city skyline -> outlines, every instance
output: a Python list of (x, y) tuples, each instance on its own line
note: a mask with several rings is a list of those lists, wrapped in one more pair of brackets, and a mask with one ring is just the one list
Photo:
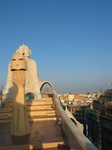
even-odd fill
[(2, 85), (3, 83), (4, 89), (7, 78), (8, 69), (8, 65), (11, 60), (12, 56), (16, 51), (20, 45), (24, 44), (28, 46), (32, 53), (30, 58), (36, 61), (38, 69), (39, 78), (42, 80), (47, 80), (51, 82), (54, 88), (57, 93), (65, 93), (69, 92), (74, 93), (78, 92), (81, 93), (93, 92), (102, 90), (103, 91), (108, 88), (112, 88), (111, 84), (112, 82), (112, 71), (111, 67), (112, 61), (111, 57), (112, 55), (112, 8), (112, 0), (105, 1), (97, 0), (92, 1), (86, 0), (77, 1), (71, 0), (72, 1), (64, 0), (57, 0), (52, 1), (52, 0), (47, 1), (43, 0), (33, 1), (26, 0), (22, 1), (6, 0), (0, 0), (0, 21), (1, 19), (0, 28), (0, 50), (1, 54), (0, 65), (0, 85)]

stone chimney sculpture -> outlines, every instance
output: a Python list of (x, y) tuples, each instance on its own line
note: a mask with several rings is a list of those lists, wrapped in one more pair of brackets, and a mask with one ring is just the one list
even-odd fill
[(21, 53), (17, 52), (12, 56), (11, 67), (12, 74), (13, 88), (13, 107), (12, 116), (11, 129), (10, 133), (11, 135), (20, 136), (25, 135), (30, 133), (30, 128), (28, 118), (26, 106), (25, 95), (24, 86), (25, 88), (25, 79), (26, 63), (24, 57)]
[[(42, 96), (41, 92), (44, 85), (45, 84), (49, 84), (53, 92), (53, 87), (51, 83), (48, 81), (43, 81), (39, 79), (38, 70), (37, 64), (36, 64), (35, 60), (34, 60), (30, 58), (31, 52), (31, 51), (28, 46), (27, 46), (23, 44), (24, 45), (19, 46), (19, 47), (16, 51), (17, 54), (19, 52), (24, 58), (26, 62), (27, 66), (27, 70), (25, 72), (26, 79), (25, 84), (25, 95), (29, 94), (33, 95), (34, 98), (30, 100), (42, 100)], [(11, 63), (10, 61), (8, 69), (8, 73), (6, 85), (4, 92), (3, 99), (8, 100), (13, 99), (13, 87), (12, 74), (11, 67)]]

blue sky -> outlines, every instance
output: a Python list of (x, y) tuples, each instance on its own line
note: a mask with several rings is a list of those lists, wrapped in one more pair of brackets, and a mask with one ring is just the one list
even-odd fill
[(26, 45), (32, 50), (31, 59), (33, 59), (37, 62), (39, 77), (42, 80), (48, 80), (52, 83), (54, 88), (57, 93), (64, 93), (69, 92), (74, 93), (78, 92), (83, 93), (89, 92), (100, 91), (101, 86), (104, 91), (107, 88), (112, 88), (108, 83), (112, 83), (112, 0), (32, 0), (17, 0), (19, 1), (11, 0), (0, 0), (0, 66), (0, 86), (3, 84), (5, 88), (5, 85), (7, 77), (8, 68), (8, 64), (11, 60), (12, 55), (16, 52), (17, 48), (24, 43)]

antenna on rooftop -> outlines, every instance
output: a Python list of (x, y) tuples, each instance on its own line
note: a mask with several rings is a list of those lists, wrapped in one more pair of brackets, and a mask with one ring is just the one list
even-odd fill
[(101, 94), (102, 93), (103, 89), (101, 85), (100, 90)]

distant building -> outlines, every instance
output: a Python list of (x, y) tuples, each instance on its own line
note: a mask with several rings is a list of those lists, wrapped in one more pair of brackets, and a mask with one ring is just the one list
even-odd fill
[(105, 96), (112, 96), (112, 89), (107, 89), (105, 92)]
[(112, 118), (110, 118), (106, 116), (101, 116), (101, 130), (102, 144), (102, 150), (112, 150)]
[(85, 101), (86, 97), (81, 95), (77, 93), (75, 94), (74, 95), (74, 99), (79, 101), (83, 100), (81, 101)]
[(87, 130), (86, 135), (93, 144), (100, 150), (102, 149), (101, 137), (101, 133), (100, 120), (100, 113), (97, 111), (93, 109), (91, 110), (90, 108), (86, 108), (85, 110), (86, 114), (86, 132)]
[(68, 101), (73, 101), (74, 99), (74, 94), (68, 94)]
[(45, 89), (45, 94), (50, 94), (50, 90), (48, 86), (46, 86)]
[(112, 150), (112, 103), (111, 101), (107, 101), (107, 100), (103, 98), (104, 99), (99, 99), (98, 101), (94, 101), (93, 105), (94, 109), (90, 110), (92, 109), (87, 108), (85, 109), (86, 113), (86, 121), (88, 122), (86, 122), (88, 126), (88, 134), (87, 136), (92, 142), (93, 143), (100, 149), (105, 150)]
[[(99, 110), (101, 113), (101, 111), (105, 111), (106, 107), (105, 102), (104, 102), (100, 100), (96, 101), (94, 99), (93, 103), (93, 107), (95, 110)], [(101, 102), (100, 103), (100, 101), (101, 101)]]

